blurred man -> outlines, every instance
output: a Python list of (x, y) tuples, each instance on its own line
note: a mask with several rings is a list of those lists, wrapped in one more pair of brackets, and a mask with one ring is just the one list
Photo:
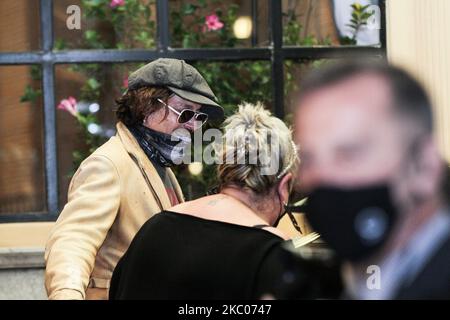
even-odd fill
[(432, 107), (424, 89), (412, 78), (402, 70), (382, 64), (355, 62), (326, 67), (315, 73), (304, 83), (296, 117), (296, 137), (300, 150), (300, 167), (299, 176), (302, 192), (309, 196), (305, 211), (312, 226), (344, 261), (343, 272), (347, 298), (362, 299), (395, 299), (450, 298), (450, 218), (444, 186), (447, 167), (439, 153), (433, 134)]

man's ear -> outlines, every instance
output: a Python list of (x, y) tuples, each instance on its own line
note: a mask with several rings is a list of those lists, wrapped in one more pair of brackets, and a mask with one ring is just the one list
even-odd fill
[(292, 173), (287, 173), (281, 180), (279, 184), (278, 185), (277, 190), (280, 196), (283, 203), (288, 203), (290, 191), (291, 191), (292, 179), (293, 178)]
[(415, 160), (415, 172), (412, 173), (414, 177), (412, 183), (416, 194), (426, 198), (428, 198), (440, 193), (441, 186), (445, 168), (445, 164), (440, 154), (437, 144), (434, 139), (431, 137), (425, 140)]

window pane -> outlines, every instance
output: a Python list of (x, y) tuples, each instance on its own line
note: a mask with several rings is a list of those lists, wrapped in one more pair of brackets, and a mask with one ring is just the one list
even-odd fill
[[(59, 0), (54, 2), (55, 49), (59, 50), (77, 48), (90, 49), (115, 48), (119, 49), (142, 48), (155, 48), (156, 26), (156, 9), (155, 0), (129, 0), (123, 1), (117, 0)], [(81, 19), (79, 25), (77, 25), (77, 7), (79, 10)]]
[(14, 1), (0, 1), (0, 52), (9, 52), (20, 51), (39, 50), (40, 44), (39, 0), (18, 0)]
[(287, 60), (284, 62), (285, 92), (284, 108), (285, 114), (285, 121), (292, 125), (293, 123), (293, 116), (295, 112), (296, 104), (295, 97), (298, 92), (301, 91), (303, 79), (313, 70), (322, 66), (327, 63), (333, 62), (333, 60), (322, 59), (320, 60)]
[[(169, 0), (171, 45), (173, 47), (191, 48), (222, 47), (240, 47), (269, 46), (268, 27), (268, 12), (267, 1), (233, 0), (199, 0), (195, 1), (177, 0)], [(253, 13), (256, 18), (256, 22), (252, 20)], [(253, 28), (256, 33), (252, 39)]]
[(380, 13), (378, 5), (378, 0), (317, 0), (313, 1), (307, 0), (283, 0), (283, 41), (285, 46), (323, 46), (358, 45), (379, 45), (380, 41)]
[(40, 212), (45, 211), (45, 194), (43, 136), (43, 106), (41, 96), (40, 68), (36, 66), (1, 66), (0, 71), (0, 214), (27, 212)]

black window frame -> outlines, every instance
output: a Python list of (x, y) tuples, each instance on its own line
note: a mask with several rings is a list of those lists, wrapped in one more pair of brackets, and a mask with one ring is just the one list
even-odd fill
[[(42, 85), (44, 109), (44, 141), (45, 167), (46, 211), (0, 214), (0, 223), (55, 221), (58, 217), (61, 209), (58, 197), (59, 188), (58, 183), (58, 168), (56, 130), (55, 85), (55, 64), (147, 62), (162, 57), (176, 58), (191, 61), (228, 61), (247, 60), (270, 61), (271, 65), (273, 112), (277, 117), (284, 118), (284, 61), (291, 59), (301, 59), (308, 60), (357, 57), (364, 56), (386, 58), (386, 0), (380, 0), (379, 5), (381, 13), (380, 45), (372, 46), (307, 47), (283, 46), (282, 1), (278, 0), (252, 0), (252, 17), (255, 24), (257, 15), (257, 1), (267, 1), (269, 6), (269, 29), (271, 42), (269, 46), (256, 48), (178, 49), (170, 47), (169, 18), (169, 2), (165, 0), (156, 0), (157, 18), (157, 49), (142, 49), (120, 50), (116, 49), (100, 50), (76, 50), (54, 51), (53, 0), (40, 0), (40, 26), (41, 50), (28, 52), (0, 52), (0, 65), (40, 65), (42, 69)], [(256, 28), (253, 28), (252, 39), (252, 46), (256, 45), (257, 41)]]

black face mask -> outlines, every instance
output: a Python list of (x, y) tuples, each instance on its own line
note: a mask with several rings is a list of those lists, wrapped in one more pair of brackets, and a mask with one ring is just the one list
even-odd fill
[(385, 184), (353, 189), (345, 189), (330, 187), (319, 187), (309, 194), (304, 210), (307, 218), (313, 229), (319, 233), (327, 244), (343, 259), (356, 262), (368, 257), (375, 253), (385, 242), (388, 237), (397, 217), (397, 212), (392, 202), (389, 189)]

